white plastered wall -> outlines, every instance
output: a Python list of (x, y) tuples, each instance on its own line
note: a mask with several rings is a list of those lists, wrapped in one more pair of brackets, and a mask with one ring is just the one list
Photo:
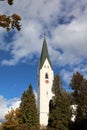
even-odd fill
[[(52, 90), (53, 81), (54, 75), (53, 71), (49, 63), (48, 59), (46, 59), (42, 67), (39, 71), (39, 88), (38, 91), (39, 89), (38, 94), (39, 99), (38, 97), (39, 102), (38, 107), (39, 105), (39, 115), (40, 125), (42, 125), (47, 126), (48, 122), (49, 110), (49, 103), (52, 98), (53, 95)], [(46, 83), (46, 79), (45, 76), (46, 72), (48, 75), (48, 80), (47, 78), (48, 82), (49, 83)]]

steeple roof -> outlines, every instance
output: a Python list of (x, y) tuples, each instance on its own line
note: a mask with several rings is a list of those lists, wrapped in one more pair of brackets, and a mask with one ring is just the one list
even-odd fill
[(44, 35), (44, 39), (41, 53), (39, 64), (39, 69), (41, 69), (46, 59), (47, 58), (51, 67), (52, 69), (52, 67), (49, 57), (47, 45), (45, 36)]

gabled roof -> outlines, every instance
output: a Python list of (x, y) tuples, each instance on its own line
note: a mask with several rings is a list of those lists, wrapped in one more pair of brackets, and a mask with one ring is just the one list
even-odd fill
[(39, 64), (39, 69), (41, 69), (46, 59), (47, 58), (51, 67), (52, 69), (52, 67), (49, 57), (47, 45), (45, 36), (44, 39), (41, 53)]

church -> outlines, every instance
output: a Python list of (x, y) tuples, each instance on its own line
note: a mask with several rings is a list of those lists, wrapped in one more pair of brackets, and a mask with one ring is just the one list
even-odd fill
[(38, 72), (38, 103), (39, 119), (40, 125), (46, 126), (48, 125), (49, 111), (49, 104), (53, 96), (52, 89), (53, 82), (54, 78), (54, 73), (53, 71), (51, 62), (49, 57), (47, 45), (45, 35), (44, 37), (43, 44), (41, 54), (39, 61)]

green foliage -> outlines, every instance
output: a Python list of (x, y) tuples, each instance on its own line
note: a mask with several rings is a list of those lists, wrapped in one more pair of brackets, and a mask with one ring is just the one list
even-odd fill
[(71, 129), (69, 130), (87, 130), (87, 80), (82, 76), (84, 75), (82, 75), (78, 72), (77, 72), (73, 74), (70, 85), (71, 85), (72, 90), (73, 88), (73, 93), (74, 105), (76, 103), (77, 104), (76, 117), (75, 122), (71, 125)]
[(30, 130), (34, 130), (38, 129), (39, 130), (39, 119), (36, 106), (36, 102), (34, 94), (32, 88), (32, 86), (30, 85), (27, 91), (24, 92), (21, 98), (20, 110), (21, 116), (21, 122), (20, 122), (22, 126), (24, 126), (28, 128)]
[(87, 80), (84, 79), (82, 83), (82, 86), (81, 91), (79, 97), (79, 101), (77, 109), (77, 113), (76, 120), (81, 120), (85, 118), (87, 118)]
[(78, 72), (77, 72), (73, 74), (70, 84), (71, 87), (74, 92), (73, 93), (74, 100), (76, 104), (78, 104), (80, 99), (79, 100), (80, 96), (82, 87), (82, 83), (84, 78), (83, 79), (83, 75), (82, 75)]
[(58, 75), (57, 74), (54, 78), (53, 86), (52, 90), (55, 95), (57, 95), (58, 92), (60, 88), (61, 84), (60, 76)]
[(68, 126), (71, 119), (71, 112), (70, 105), (71, 103), (70, 96), (62, 87), (60, 83), (60, 77), (58, 74), (54, 79), (53, 87), (54, 87), (53, 89), (55, 93), (55, 95), (52, 101), (53, 105), (52, 103), (52, 108), (49, 115), (49, 126), (55, 129), (56, 130), (68, 130)]
[(32, 86), (30, 85), (27, 91), (24, 91), (23, 96), (22, 94), (20, 108), (18, 108), (15, 110), (12, 109), (5, 117), (5, 120), (2, 124), (2, 126), (3, 130), (25, 130), (23, 129), (28, 130), (39, 130), (39, 125), (40, 127), (39, 123), (39, 119), (37, 111), (36, 104), (35, 96), (32, 89)]
[(74, 122), (70, 128), (70, 130), (87, 130), (87, 118), (83, 118), (85, 119), (82, 119), (76, 122)]

